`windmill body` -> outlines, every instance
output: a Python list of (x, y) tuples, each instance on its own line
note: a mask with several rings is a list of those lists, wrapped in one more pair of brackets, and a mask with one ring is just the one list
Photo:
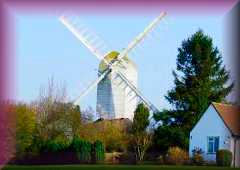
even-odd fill
[[(134, 110), (135, 110), (137, 105), (138, 99), (135, 94), (132, 90), (128, 85), (116, 72), (111, 72), (100, 82), (98, 83), (97, 90), (97, 109), (96, 109), (98, 113), (102, 118), (107, 119), (127, 118), (132, 120), (134, 114)], [(125, 63), (125, 67), (121, 65), (116, 65), (115, 69), (120, 72), (137, 88), (137, 67), (128, 57), (124, 57), (123, 59)], [(118, 57), (119, 53), (113, 51), (103, 58), (108, 62), (112, 62)], [(101, 61), (99, 68), (100, 75), (107, 67), (104, 61)]]

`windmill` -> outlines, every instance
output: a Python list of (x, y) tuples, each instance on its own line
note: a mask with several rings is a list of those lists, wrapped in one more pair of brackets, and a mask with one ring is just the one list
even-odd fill
[(138, 102), (143, 102), (153, 113), (159, 110), (146, 98), (143, 95), (137, 88), (137, 77), (138, 77), (136, 65), (131, 61), (127, 55), (131, 51), (146, 37), (148, 33), (152, 31), (166, 14), (167, 13), (163, 12), (147, 26), (142, 33), (141, 33), (121, 52), (114, 51), (110, 51), (102, 53), (100, 47), (99, 49), (99, 44), (96, 44), (96, 36), (89, 35), (87, 29), (79, 27), (76, 23), (72, 22), (70, 18), (64, 15), (59, 18), (62, 23), (94, 54), (100, 61), (98, 72), (98, 78), (89, 85), (75, 101), (74, 104), (79, 104), (80, 100), (85, 96), (97, 86), (97, 109), (102, 118), (106, 119), (125, 118), (129, 118), (131, 121)]

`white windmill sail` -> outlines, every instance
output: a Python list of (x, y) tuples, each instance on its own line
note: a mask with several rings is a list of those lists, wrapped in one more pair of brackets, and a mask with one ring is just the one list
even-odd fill
[(78, 99), (75, 99), (74, 103), (75, 105), (79, 104), (81, 99), (85, 96), (93, 89), (97, 86), (99, 82), (103, 80), (105, 77), (110, 71), (111, 70), (107, 70), (103, 73), (94, 81), (83, 91), (79, 97), (76, 98)]
[[(67, 15), (62, 15), (59, 19), (73, 34), (76, 38), (82, 42), (84, 46), (88, 48), (94, 56), (95, 56), (100, 60), (104, 60), (104, 61), (107, 65), (109, 64), (104, 58), (110, 51), (109, 47), (107, 46), (105, 42), (103, 42), (99, 36), (91, 30), (85, 26), (80, 25), (80, 23), (77, 19), (76, 17), (72, 17)], [(125, 60), (120, 59), (121, 63), (121, 65), (126, 66), (126, 63), (123, 61)]]
[(91, 84), (79, 97), (74, 103), (74, 104), (78, 104), (81, 98), (88, 94), (91, 90), (95, 87), (110, 73), (116, 72), (121, 78), (136, 95), (137, 96), (153, 111), (157, 111), (158, 109), (148, 100), (144, 97), (140, 91), (136, 88), (134, 84), (129, 81), (128, 78), (117, 69), (114, 68), (118, 66), (119, 63), (125, 66), (126, 66), (123, 59), (126, 55), (144, 39), (148, 33), (152, 31), (160, 21), (166, 14), (167, 13), (163, 12), (144, 29), (144, 31), (137, 36), (133, 41), (129, 43), (128, 47), (124, 50), (117, 56), (117, 60), (113, 60), (115, 61), (109, 63), (105, 60), (106, 52), (102, 53), (99, 47), (102, 45), (96, 45), (97, 43), (96, 42), (97, 38), (92, 37), (94, 36), (89, 36), (88, 32), (86, 28), (80, 28), (78, 27), (65, 16), (60, 16), (60, 20), (77, 38), (95, 55), (99, 60), (103, 60), (106, 64), (107, 65), (107, 69), (93, 82)]
[(118, 71), (116, 71), (118, 74), (122, 79), (122, 80), (126, 82), (127, 84), (136, 95), (137, 96), (141, 99), (141, 101), (145, 102), (143, 103), (146, 104), (153, 112), (157, 112), (158, 111), (157, 107), (156, 107), (145, 97), (143, 95), (128, 79), (120, 72)]
[[(77, 38), (96, 56), (99, 60), (102, 60), (104, 56), (109, 50), (106, 45), (94, 32), (84, 26), (80, 26), (79, 23), (80, 22), (74, 22), (72, 18), (69, 16), (64, 15), (59, 18), (59, 19), (75, 36)], [(73, 19), (76, 20), (76, 19), (77, 18)]]
[(118, 60), (120, 60), (124, 57), (136, 46), (145, 38), (147, 34), (153, 30), (161, 20), (162, 19), (166, 16), (166, 12), (162, 12), (159, 16), (150, 23), (144, 30), (144, 31), (139, 34), (133, 41), (129, 43), (128, 47), (122, 51), (118, 57)]

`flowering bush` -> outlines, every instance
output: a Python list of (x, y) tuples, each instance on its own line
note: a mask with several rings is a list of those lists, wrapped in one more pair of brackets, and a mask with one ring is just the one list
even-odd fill
[(203, 156), (202, 155), (204, 152), (201, 148), (197, 147), (195, 147), (192, 151), (193, 154), (191, 155), (193, 155), (191, 159), (192, 163), (196, 165), (202, 165), (204, 162)]

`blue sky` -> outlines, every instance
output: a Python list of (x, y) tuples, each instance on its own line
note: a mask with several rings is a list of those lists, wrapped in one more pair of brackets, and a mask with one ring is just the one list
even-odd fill
[[(64, 84), (66, 86), (69, 98), (73, 99), (79, 95), (90, 82), (96, 79), (99, 60), (94, 56), (72, 35), (58, 19), (58, 16), (46, 15), (25, 15), (16, 16), (16, 25), (17, 47), (16, 54), (17, 60), (16, 64), (17, 68), (16, 72), (17, 76), (17, 100), (28, 102), (35, 100), (39, 93), (40, 86), (47, 86), (49, 78), (53, 77), (56, 82)], [(230, 68), (230, 62), (225, 53), (224, 35), (225, 25), (225, 19), (224, 15), (202, 15), (204, 16), (196, 15), (191, 16), (183, 15), (173, 15), (169, 14), (149, 36), (138, 46), (129, 55), (132, 60), (137, 64), (139, 77), (138, 80), (138, 87), (147, 98), (160, 109), (170, 107), (164, 97), (168, 90), (173, 87), (173, 81), (172, 70), (175, 69), (176, 64), (177, 48), (180, 47), (182, 41), (190, 36), (200, 28), (207, 34), (213, 38), (214, 45), (218, 47), (223, 54), (224, 64), (226, 64), (228, 69)], [(145, 15), (97, 15), (87, 15), (79, 16), (84, 24), (90, 28), (103, 39), (110, 49), (120, 51), (153, 20), (157, 16), (143, 14)], [(86, 97), (82, 100), (81, 107), (84, 108), (91, 105), (95, 110), (96, 98), (96, 88)]]

